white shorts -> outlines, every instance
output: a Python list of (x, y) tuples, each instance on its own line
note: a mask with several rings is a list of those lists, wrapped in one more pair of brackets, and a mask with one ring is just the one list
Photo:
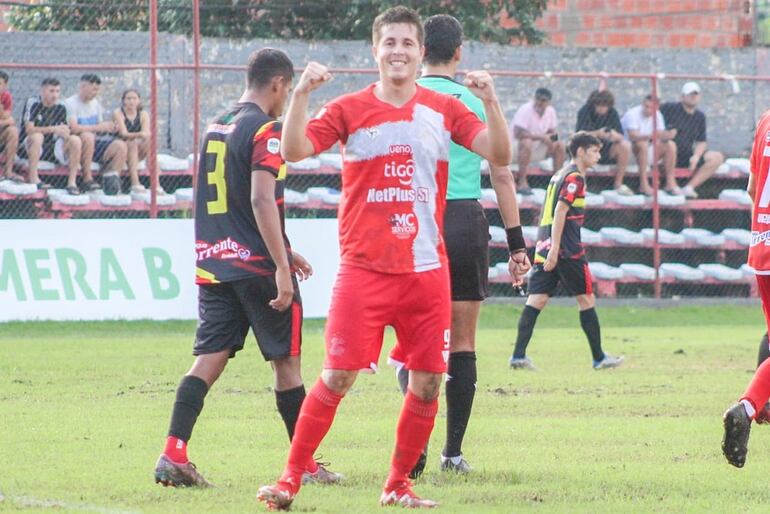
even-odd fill
[[(544, 160), (549, 156), (548, 147), (545, 142), (539, 140), (537, 141), (533, 141), (531, 154), (530, 163), (535, 163)], [(519, 147), (519, 140), (514, 140), (514, 144), (512, 146), (513, 154), (512, 161), (515, 165), (518, 159)]]

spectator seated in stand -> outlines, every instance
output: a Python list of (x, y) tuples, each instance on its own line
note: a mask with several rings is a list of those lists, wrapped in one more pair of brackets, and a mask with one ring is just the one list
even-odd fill
[(600, 164), (616, 164), (616, 171), (613, 189), (619, 194), (629, 196), (633, 194), (632, 190), (622, 182), (624, 178), (631, 154), (631, 144), (623, 137), (623, 130), (618, 112), (614, 107), (614, 95), (608, 90), (595, 90), (589, 96), (585, 105), (580, 108), (577, 115), (576, 132), (584, 131), (600, 139), (602, 143)]
[(8, 90), (9, 75), (0, 69), (0, 152), (4, 152), (5, 160), (5, 168), (2, 177), (8, 180), (12, 180), (16, 182), (23, 182), (24, 178), (14, 172), (14, 163), (19, 141), (19, 133), (12, 115), (13, 101), (11, 93)]
[(724, 161), (724, 155), (717, 151), (707, 149), (706, 124), (706, 115), (697, 108), (700, 98), (700, 86), (694, 82), (686, 82), (682, 88), (680, 101), (664, 103), (660, 108), (667, 127), (676, 130), (674, 141), (677, 147), (676, 158), (676, 168), (687, 168), (691, 174), (691, 178), (685, 187), (680, 190), (677, 186), (675, 179), (667, 183), (666, 190), (673, 190), (690, 198), (698, 198), (696, 188), (710, 178)]
[(81, 141), (79, 137), (71, 133), (68, 123), (67, 110), (60, 100), (60, 82), (55, 78), (47, 78), (42, 81), (39, 95), (27, 99), (23, 110), (20, 137), (19, 156), (29, 160), (29, 182), (37, 185), (38, 189), (47, 189), (52, 186), (41, 181), (38, 172), (39, 161), (44, 160), (69, 166), (66, 191), (70, 194), (79, 194), (76, 182), (81, 153)]
[(78, 94), (69, 97), (64, 102), (68, 112), (70, 128), (73, 133), (81, 137), (83, 149), (81, 157), (84, 178), (83, 189), (91, 191), (101, 188), (93, 178), (91, 166), (92, 162), (98, 162), (101, 166), (102, 187), (105, 194), (112, 195), (121, 193), (119, 172), (123, 169), (126, 163), (127, 146), (124, 141), (116, 138), (117, 127), (115, 122), (106, 120), (101, 103), (97, 98), (101, 85), (101, 80), (97, 75), (88, 73), (81, 76)]
[(527, 169), (531, 161), (539, 161), (549, 157), (553, 157), (553, 172), (561, 169), (566, 158), (566, 148), (563, 142), (558, 141), (557, 128), (558, 122), (555, 110), (551, 105), (552, 92), (545, 88), (538, 88), (535, 93), (534, 99), (520, 106), (515, 114), (510, 127), (513, 139), (513, 160), (518, 163), (517, 186), (518, 192), (524, 195), (531, 194), (527, 178)]
[[(653, 191), (648, 178), (653, 156), (652, 137), (653, 133), (653, 96), (647, 95), (641, 105), (633, 107), (626, 112), (620, 120), (626, 137), (631, 143), (639, 168), (640, 192), (646, 195), (651, 196)], [(663, 162), (667, 184), (675, 184), (674, 173), (674, 167), (676, 155), (676, 146), (673, 140), (676, 134), (676, 130), (666, 130), (664, 119), (660, 111), (655, 111), (655, 121), (657, 133), (657, 150), (658, 156)], [(664, 188), (672, 194), (677, 193), (669, 187)]]
[[(130, 192), (135, 193), (142, 193), (147, 189), (140, 183), (138, 171), (139, 162), (147, 157), (150, 137), (150, 121), (148, 113), (143, 109), (139, 92), (134, 89), (128, 89), (123, 92), (121, 99), (121, 107), (115, 110), (113, 115), (117, 128), (117, 133), (120, 139), (124, 141), (127, 146), (127, 164), (130, 181)], [(159, 189), (159, 193), (163, 191)]]

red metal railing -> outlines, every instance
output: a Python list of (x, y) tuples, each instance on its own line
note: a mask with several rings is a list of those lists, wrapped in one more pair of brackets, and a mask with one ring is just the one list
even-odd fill
[[(157, 135), (158, 119), (158, 72), (165, 70), (188, 70), (193, 72), (193, 128), (192, 146), (194, 159), (198, 157), (200, 134), (200, 74), (202, 70), (237, 71), (244, 70), (244, 64), (202, 64), (200, 57), (201, 38), (199, 0), (192, 0), (193, 64), (170, 64), (158, 63), (158, 0), (150, 0), (149, 63), (111, 64), (94, 64), (8, 63), (0, 62), (0, 68), (11, 69), (92, 70), (148, 70), (150, 77), (150, 116), (152, 133)], [(683, 74), (584, 72), (562, 71), (526, 71), (488, 70), (495, 77), (562, 78), (594, 78), (604, 81), (608, 79), (638, 79), (650, 81), (650, 88), (656, 111), (658, 106), (657, 93), (659, 82), (665, 79), (681, 80), (770, 82), (770, 76)], [(652, 209), (654, 236), (652, 249), (655, 272), (655, 297), (661, 297), (661, 278), (659, 272), (661, 257), (658, 233), (660, 226), (660, 211), (657, 194), (660, 187), (657, 142), (657, 118), (653, 115), (653, 130), (652, 143), (654, 150), (651, 172), (652, 184), (654, 191)], [(151, 184), (151, 202), (150, 217), (157, 217), (158, 209), (156, 196), (159, 183), (159, 172), (157, 162), (157, 138), (152, 136), (147, 161)], [(340, 68), (331, 69), (331, 73), (343, 75), (364, 74), (376, 75), (378, 70), (371, 68)], [(197, 174), (193, 173), (193, 188)]]

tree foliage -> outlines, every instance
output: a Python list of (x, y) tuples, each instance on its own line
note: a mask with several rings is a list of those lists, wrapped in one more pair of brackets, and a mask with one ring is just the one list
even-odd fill
[[(200, 0), (201, 33), (205, 36), (249, 38), (291, 38), (317, 40), (328, 39), (354, 40), (369, 39), (371, 25), (377, 14), (388, 7), (399, 4), (409, 4), (425, 16), (441, 13), (454, 15), (462, 22), (467, 39), (505, 43), (519, 41), (535, 44), (545, 40), (545, 34), (535, 27), (535, 22), (546, 8), (547, 0), (426, 0), (413, 2), (385, 0), (349, 0), (333, 1), (311, 0)], [(30, 5), (17, 5), (10, 10), (7, 21), (14, 30), (42, 31), (99, 31), (106, 30), (147, 31), (149, 24), (149, 0), (32, 0)], [(158, 0), (158, 30), (175, 33), (192, 33), (192, 0)], [(514, 20), (513, 28), (505, 28), (500, 24), (504, 17)]]

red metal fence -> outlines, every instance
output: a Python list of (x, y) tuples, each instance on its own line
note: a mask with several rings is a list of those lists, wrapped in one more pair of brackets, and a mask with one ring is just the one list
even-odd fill
[[(599, 266), (595, 273), (599, 294), (608, 296), (755, 295), (747, 270), (741, 270), (747, 247), (743, 230), (748, 229), (750, 208), (739, 194), (724, 192), (745, 189), (747, 175), (739, 163), (721, 167), (717, 175), (698, 190), (702, 196), (696, 199), (660, 194), (662, 179), (659, 163), (657, 117), (653, 115), (651, 180), (654, 194), (648, 198), (612, 196), (612, 166), (589, 173), (588, 184), (592, 195), (587, 222), (589, 259)], [(198, 0), (191, 0), (191, 57), (183, 62), (161, 62), (160, 51), (165, 50), (158, 29), (158, 0), (149, 0), (148, 59), (130, 59), (125, 55), (116, 55), (113, 63), (47, 62), (19, 59), (0, 63), (0, 69), (8, 72), (14, 85), (14, 73), (25, 73), (37, 80), (53, 73), (68, 74), (74, 84), (78, 72), (95, 71), (111, 79), (105, 88), (113, 98), (128, 74), (149, 88), (149, 106), (152, 135), (143, 179), (149, 182), (149, 197), (145, 203), (133, 199), (126, 205), (64, 205), (43, 191), (20, 194), (0, 191), (0, 217), (82, 217), (191, 216), (190, 187), (194, 187), (193, 158), (186, 165), (163, 169), (164, 159), (158, 160), (159, 149), (174, 154), (178, 161), (197, 154), (202, 120), (222, 99), (235, 100), (235, 93), (212, 94), (214, 87), (236, 91), (243, 86), (243, 62), (213, 62), (211, 57), (203, 59)], [(699, 81), (709, 121), (709, 147), (719, 150), (720, 140), (715, 141), (711, 127), (719, 128), (731, 107), (743, 99), (724, 91), (744, 87), (770, 87), (769, 76), (747, 76), (638, 73), (560, 72), (491, 70), (501, 91), (514, 91), (518, 98), (508, 106), (526, 101), (535, 86), (549, 86), (557, 96), (578, 88), (587, 96), (591, 90), (607, 88), (616, 93), (616, 107), (621, 115), (649, 93), (656, 111), (661, 100), (677, 100), (682, 82)], [(294, 165), (287, 185), (294, 198), (286, 198), (290, 217), (332, 217), (336, 215), (335, 189), (339, 189), (339, 157), (324, 155), (319, 159)], [(537, 225), (541, 200), (537, 194), (520, 197), (523, 224), (529, 227)], [(182, 103), (192, 111), (188, 121), (174, 128), (162, 113), (170, 112), (172, 102)], [(576, 105), (560, 108), (559, 131), (563, 141), (574, 129)], [(345, 82), (359, 83), (358, 75), (377, 76), (374, 68), (334, 68), (332, 72)], [(553, 170), (532, 162), (531, 181), (535, 193), (544, 188)], [(493, 264), (490, 274), (499, 294), (509, 294), (504, 271)], [(492, 225), (499, 225), (495, 198), (487, 194), (482, 200)], [(492, 260), (504, 260), (504, 245), (492, 236)], [(162, 184), (170, 193), (178, 192), (176, 202), (159, 201), (158, 186)], [(626, 182), (635, 193), (640, 185), (638, 174), (628, 173)], [(189, 99), (171, 89), (180, 82), (191, 89)], [(188, 145), (167, 142), (187, 130)], [(691, 174), (684, 168), (674, 172), (683, 185)], [(50, 170), (51, 181), (61, 183), (60, 171)], [(727, 157), (746, 157), (748, 152), (732, 151)], [(481, 179), (486, 190), (490, 188), (487, 175)], [(507, 114), (511, 118), (516, 107), (509, 107)], [(202, 95), (202, 82), (210, 87)], [(531, 228), (528, 239), (534, 244)], [(745, 122), (754, 124), (755, 117)]]

